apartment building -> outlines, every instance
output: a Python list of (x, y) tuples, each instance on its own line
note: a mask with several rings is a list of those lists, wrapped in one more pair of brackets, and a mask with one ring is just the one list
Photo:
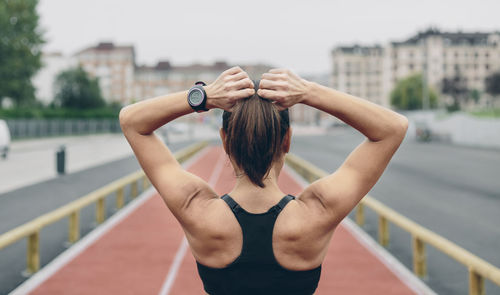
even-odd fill
[(398, 81), (416, 73), (423, 73), (429, 85), (437, 91), (440, 91), (443, 78), (451, 78), (459, 74), (463, 78), (468, 88), (484, 92), (485, 87), (484, 82), (485, 78), (493, 72), (500, 70), (500, 32), (442, 32), (436, 29), (431, 29), (418, 33), (405, 41), (391, 42), (385, 45), (337, 47), (332, 52), (332, 86), (342, 91), (348, 92), (385, 106), (390, 106), (390, 93)]
[(95, 46), (89, 47), (78, 52), (74, 56), (78, 62), (90, 76), (99, 78), (99, 82), (103, 97), (108, 102), (128, 103), (133, 97), (134, 73), (135, 67), (135, 51), (133, 46), (118, 46), (109, 42), (103, 42)]
[(369, 47), (356, 45), (349, 47), (337, 47), (332, 52), (333, 65), (332, 74), (332, 79), (331, 83), (334, 88), (347, 93), (364, 98), (380, 105), (388, 106), (388, 102), (384, 97), (383, 81), (384, 75), (384, 49), (380, 46)]

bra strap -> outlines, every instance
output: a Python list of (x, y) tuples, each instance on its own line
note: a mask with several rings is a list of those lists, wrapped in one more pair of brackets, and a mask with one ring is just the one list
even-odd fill
[(276, 206), (278, 210), (279, 213), (290, 201), (295, 199), (295, 197), (291, 195), (285, 195)]
[(233, 212), (237, 212), (235, 211), (240, 207), (239, 204), (238, 204), (227, 194), (226, 194), (221, 197), (225, 202), (226, 202)]

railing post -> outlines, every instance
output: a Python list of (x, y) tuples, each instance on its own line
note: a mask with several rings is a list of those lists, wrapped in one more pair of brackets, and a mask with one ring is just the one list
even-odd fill
[(485, 293), (484, 282), (484, 278), (476, 272), (471, 268), (469, 268), (469, 295), (484, 295)]
[(76, 242), (80, 237), (79, 215), (79, 210), (77, 210), (70, 214), (69, 219), (69, 231), (68, 235), (69, 243), (71, 244)]
[(117, 209), (121, 209), (124, 205), (124, 189), (125, 188), (121, 187), (117, 190), (116, 201), (116, 207)]
[(149, 185), (147, 176), (145, 175), (142, 180), (143, 180), (142, 183), (142, 187), (144, 192), (148, 187)]
[(356, 207), (356, 213), (355, 220), (356, 218), (356, 223), (360, 226), (364, 225), (365, 221), (364, 210), (364, 204), (362, 203), (358, 203), (358, 204)]
[(28, 236), (27, 242), (27, 273), (30, 275), (38, 271), (39, 269), (40, 264), (39, 249), (39, 231), (36, 231)]
[(378, 233), (379, 242), (382, 246), (387, 247), (389, 243), (389, 224), (386, 218), (379, 214)]
[(137, 197), (138, 193), (137, 181), (136, 179), (133, 183), (132, 181), (131, 188), (131, 195), (132, 199), (136, 197)]
[(100, 223), (104, 222), (105, 216), (105, 195), (97, 200), (96, 207), (96, 220), (97, 224), (102, 224)]
[(425, 276), (427, 274), (426, 261), (426, 256), (425, 245), (423, 241), (417, 237), (413, 235), (412, 237), (413, 245), (413, 266), (414, 272), (417, 276), (421, 278)]

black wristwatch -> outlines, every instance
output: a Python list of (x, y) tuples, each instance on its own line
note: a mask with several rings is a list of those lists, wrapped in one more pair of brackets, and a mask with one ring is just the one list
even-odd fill
[(207, 95), (203, 87), (207, 85), (203, 82), (199, 81), (195, 83), (195, 84), (189, 91), (188, 93), (187, 100), (190, 106), (197, 112), (201, 112), (208, 111), (206, 107)]

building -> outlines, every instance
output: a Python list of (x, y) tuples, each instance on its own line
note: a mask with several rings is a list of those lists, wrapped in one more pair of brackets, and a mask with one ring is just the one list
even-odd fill
[(36, 90), (35, 97), (44, 104), (47, 105), (53, 101), (55, 95), (54, 90), (54, 84), (58, 74), (63, 71), (76, 66), (77, 62), (73, 57), (66, 56), (59, 52), (53, 52), (49, 53), (42, 53), (41, 60), (42, 66), (41, 68), (32, 79), (32, 82)]
[[(174, 66), (168, 61), (160, 61), (154, 66), (140, 66), (136, 67), (134, 77), (135, 77), (134, 96), (137, 100), (189, 89), (198, 81), (203, 81), (208, 84), (214, 82), (221, 73), (233, 66), (223, 61), (217, 61), (212, 64), (202, 64), (198, 63), (187, 65), (182, 65)], [(248, 65), (240, 65), (241, 68), (247, 72), (252, 79), (259, 79), (262, 74), (268, 71), (271, 67), (267, 65), (259, 64), (250, 64)]]
[(341, 91), (346, 92), (359, 97), (362, 97), (373, 102), (384, 106), (388, 106), (388, 101), (384, 99), (383, 86), (384, 52), (383, 48), (379, 46), (367, 47), (357, 45), (350, 47), (338, 47), (332, 51), (333, 66), (332, 73), (332, 87)]
[(117, 46), (109, 42), (103, 42), (91, 47), (81, 50), (74, 55), (77, 61), (90, 76), (99, 78), (99, 83), (103, 97), (108, 102), (112, 102), (127, 103), (132, 100), (133, 96), (134, 82), (135, 58), (135, 51), (133, 46)]
[(401, 42), (391, 42), (383, 47), (379, 45), (371, 46), (363, 46), (337, 47), (332, 52), (332, 86), (338, 89), (369, 100), (387, 107), (390, 105), (390, 93), (398, 81), (416, 73), (423, 73), (429, 85), (439, 93), (444, 78), (451, 78), (457, 75), (462, 76), (469, 89), (477, 89), (481, 94), (485, 90), (484, 79), (493, 72), (500, 70), (500, 32), (481, 33), (449, 32), (442, 32), (436, 29), (429, 29)]

